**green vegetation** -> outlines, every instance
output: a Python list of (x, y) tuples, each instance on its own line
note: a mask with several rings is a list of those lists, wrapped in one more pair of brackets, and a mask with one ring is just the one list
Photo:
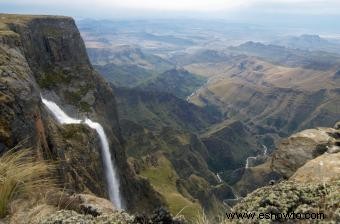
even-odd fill
[(8, 211), (8, 207), (13, 200), (29, 195), (36, 195), (40, 193), (45, 190), (50, 189), (54, 186), (53, 181), (49, 176), (49, 172), (54, 168), (43, 161), (38, 161), (31, 155), (33, 151), (27, 149), (16, 152), (10, 151), (6, 153), (0, 157), (0, 218), (5, 217)]
[(70, 102), (72, 105), (76, 105), (79, 104), (80, 100), (81, 100), (82, 96), (78, 91), (76, 92), (71, 91), (67, 90), (65, 92), (65, 97), (69, 103)]
[(58, 86), (60, 84), (68, 84), (71, 82), (72, 78), (72, 76), (70, 76), (64, 73), (60, 72), (56, 73), (57, 72), (53, 72), (51, 73), (46, 73), (37, 78), (37, 82), (41, 88), (43, 88), (50, 89), (50, 88)]
[(194, 220), (197, 215), (203, 211), (201, 207), (196, 201), (191, 201), (178, 192), (176, 185), (176, 183), (179, 178), (170, 161), (162, 155), (157, 159), (157, 166), (151, 166), (147, 168), (141, 172), (141, 176), (148, 178), (154, 188), (162, 195), (163, 195), (167, 203), (172, 214), (175, 215), (179, 213), (179, 212), (189, 220)]
[(80, 111), (83, 112), (90, 112), (91, 110), (91, 105), (90, 105), (86, 102), (82, 101), (79, 103)]
[(287, 213), (291, 212), (300, 213), (324, 213), (327, 220), (337, 220), (340, 216), (339, 204), (340, 200), (340, 181), (335, 182), (312, 184), (305, 184), (293, 182), (283, 182), (273, 186), (264, 187), (257, 190), (250, 194), (232, 209), (238, 212), (245, 212), (252, 211), (257, 213), (262, 212)]
[(63, 129), (61, 129), (61, 136), (66, 140), (71, 139), (75, 139), (79, 141), (80, 143), (82, 140), (82, 134), (87, 132), (86, 126), (82, 125), (72, 124), (67, 124), (69, 125), (65, 125)]
[(79, 90), (75, 91), (72, 91), (66, 90), (64, 94), (66, 99), (69, 103), (78, 107), (79, 107), (80, 111), (83, 112), (90, 112), (91, 110), (91, 105), (84, 101), (82, 101), (82, 97), (86, 95), (91, 88), (92, 90), (93, 86), (91, 84), (87, 84), (85, 85), (80, 87)]

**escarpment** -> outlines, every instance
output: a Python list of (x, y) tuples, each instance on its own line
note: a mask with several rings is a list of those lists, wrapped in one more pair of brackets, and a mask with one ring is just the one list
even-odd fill
[(58, 178), (61, 185), (71, 192), (86, 192), (93, 193), (99, 196), (108, 197), (107, 193), (104, 173), (101, 157), (99, 138), (95, 132), (82, 124), (60, 125), (41, 103), (41, 95), (55, 102), (69, 114), (80, 119), (87, 117), (101, 124), (104, 129), (109, 140), (111, 155), (119, 174), (121, 188), (126, 208), (131, 211), (150, 210), (162, 204), (160, 196), (152, 190), (148, 182), (135, 176), (128, 165), (120, 132), (115, 97), (110, 86), (94, 71), (88, 59), (84, 44), (72, 18), (64, 17), (39, 16), (25, 16), (1, 14), (0, 21), (0, 154), (20, 144), (35, 149), (35, 153), (42, 159), (47, 159), (57, 161), (59, 174)]

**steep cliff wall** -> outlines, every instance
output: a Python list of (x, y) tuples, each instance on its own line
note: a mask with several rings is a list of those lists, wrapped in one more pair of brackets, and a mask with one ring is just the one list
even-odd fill
[(161, 204), (159, 196), (151, 190), (149, 183), (144, 180), (137, 179), (131, 171), (126, 161), (126, 157), (121, 138), (115, 99), (110, 86), (93, 70), (86, 53), (84, 44), (72, 18), (64, 17), (27, 16), (0, 14), (0, 101), (1, 105), (0, 114), (0, 150), (5, 151), (24, 141), (24, 145), (37, 149), (36, 154), (42, 158), (57, 160), (59, 165), (59, 178), (62, 184), (69, 190), (78, 192), (89, 191), (101, 196), (107, 196), (102, 164), (100, 158), (100, 147), (98, 138), (94, 131), (80, 125), (72, 125), (60, 126), (48, 113), (41, 103), (40, 94), (57, 103), (71, 116), (81, 118), (87, 117), (102, 124), (109, 139), (112, 158), (116, 165), (120, 175), (121, 189), (127, 208), (132, 211), (143, 210), (148, 210)]

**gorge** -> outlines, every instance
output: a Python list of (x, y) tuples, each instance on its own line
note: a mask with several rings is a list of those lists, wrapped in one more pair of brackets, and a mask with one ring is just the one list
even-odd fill
[[(75, 222), (88, 224), (107, 223), (139, 224), (146, 220), (153, 224), (166, 220), (171, 224), (194, 223), (202, 216), (214, 224), (220, 222), (226, 211), (270, 211), (274, 209), (281, 212), (323, 210), (333, 221), (337, 216), (338, 208), (332, 192), (338, 193), (340, 124), (334, 125), (340, 118), (338, 109), (340, 80), (334, 77), (337, 57), (323, 53), (324, 58), (333, 58), (331, 65), (311, 68), (307, 60), (320, 60), (296, 49), (284, 49), (269, 45), (250, 43), (236, 47), (210, 50), (198, 49), (207, 44), (206, 33), (197, 34), (189, 29), (184, 29), (179, 38), (167, 35), (149, 35), (145, 32), (125, 32), (133, 22), (117, 27), (113, 21), (96, 22), (85, 20), (80, 22), (81, 34), (71, 17), (0, 14), (0, 156), (15, 150), (29, 149), (33, 161), (50, 162), (55, 166), (51, 173), (59, 188), (40, 192), (45, 197), (18, 197), (18, 202), (13, 199), (13, 210), (9, 209), (4, 223), (16, 224), (37, 223), (42, 224)], [(146, 38), (145, 47), (168, 45), (156, 52), (125, 45), (117, 47), (108, 44)], [(279, 57), (273, 63), (271, 56), (283, 53), (293, 58), (286, 61)], [(318, 172), (320, 160), (328, 172)], [(325, 184), (320, 185), (317, 180), (323, 180)], [(193, 41), (183, 41), (184, 37)]]

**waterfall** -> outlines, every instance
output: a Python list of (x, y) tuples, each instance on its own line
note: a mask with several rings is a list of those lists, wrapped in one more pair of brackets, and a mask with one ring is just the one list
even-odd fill
[(96, 131), (100, 138), (102, 153), (102, 157), (108, 188), (109, 196), (111, 201), (117, 208), (122, 209), (122, 203), (119, 190), (119, 183), (116, 171), (111, 159), (111, 157), (108, 140), (104, 130), (102, 126), (98, 122), (94, 122), (87, 118), (83, 121), (78, 119), (71, 118), (55, 103), (51, 101), (46, 100), (41, 95), (42, 102), (49, 110), (52, 113), (59, 123), (64, 124), (79, 124), (83, 123), (87, 125)]
[(86, 118), (84, 123), (91, 127), (91, 128), (96, 130), (100, 138), (102, 149), (102, 158), (104, 165), (105, 173), (108, 184), (108, 190), (110, 199), (117, 207), (121, 209), (122, 208), (122, 204), (120, 196), (119, 187), (119, 182), (117, 177), (116, 170), (115, 170), (112, 162), (111, 157), (108, 140), (103, 128), (99, 123), (94, 122), (87, 118)]
[(219, 183), (222, 183), (222, 180), (219, 174), (220, 173), (216, 173), (217, 178)]
[(58, 105), (53, 102), (47, 100), (42, 97), (41, 98), (43, 103), (53, 114), (59, 123), (64, 124), (79, 124), (83, 121), (69, 117)]
[(249, 167), (249, 161), (252, 160), (257, 160), (259, 157), (264, 156), (262, 157), (267, 157), (268, 152), (268, 148), (266, 147), (267, 146), (262, 144), (263, 150), (263, 155), (258, 155), (254, 157), (249, 157), (246, 159), (246, 163), (245, 168), (248, 169)]
[(251, 159), (255, 159), (258, 157), (248, 157), (246, 160), (246, 164), (245, 168), (248, 169), (249, 167), (249, 160)]
[(266, 156), (267, 156), (268, 150), (267, 146), (262, 144), (264, 151), (263, 155)]

